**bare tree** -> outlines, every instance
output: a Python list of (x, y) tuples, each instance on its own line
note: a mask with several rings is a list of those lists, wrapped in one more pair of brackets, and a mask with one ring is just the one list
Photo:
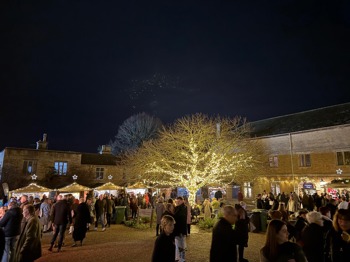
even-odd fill
[(157, 136), (159, 130), (162, 125), (161, 121), (157, 118), (150, 116), (145, 113), (140, 113), (130, 117), (126, 120), (123, 123), (119, 128), (116, 136), (114, 141), (110, 143), (112, 150), (113, 154), (126, 153), (138, 149), (142, 142), (147, 141)]
[(190, 195), (190, 201), (194, 201), (197, 190), (204, 186), (216, 184), (227, 184), (231, 182), (241, 183), (244, 181), (254, 181), (258, 174), (263, 170), (262, 165), (262, 148), (257, 140), (250, 139), (249, 134), (249, 126), (244, 119), (237, 117), (233, 119), (217, 117), (213, 118), (200, 114), (197, 114), (177, 120), (171, 127), (164, 127), (160, 132), (159, 139), (144, 142), (137, 152), (128, 156), (129, 162), (134, 174), (142, 174), (142, 178), (151, 183), (163, 185), (175, 186), (182, 186), (188, 188)]

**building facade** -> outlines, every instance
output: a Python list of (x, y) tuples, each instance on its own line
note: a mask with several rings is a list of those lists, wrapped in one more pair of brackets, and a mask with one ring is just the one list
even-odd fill
[[(340, 188), (333, 181), (340, 181), (350, 179), (350, 124), (316, 129), (259, 138), (266, 150), (269, 169), (268, 174), (265, 178), (261, 178), (254, 188), (254, 192), (263, 192), (263, 190), (277, 194), (282, 192), (303, 191), (309, 194), (317, 192), (322, 193), (327, 192), (329, 188)], [(347, 188), (346, 183), (343, 183), (343, 188)]]
[(250, 188), (251, 194), (247, 194), (247, 185), (242, 185), (248, 197), (254, 198), (256, 194), (261, 193), (264, 191), (276, 194), (284, 192), (287, 193), (294, 191), (310, 194), (316, 193), (335, 193), (336, 191), (340, 193), (345, 190), (350, 190), (350, 103), (338, 105), (260, 121), (252, 123), (252, 135), (261, 142), (265, 148), (267, 172), (266, 176), (258, 179)]
[[(296, 192), (317, 193), (340, 191), (350, 189), (350, 103), (338, 105), (259, 121), (251, 123), (252, 128), (251, 137), (260, 141), (265, 148), (267, 172), (265, 177), (260, 177), (253, 181), (248, 181), (242, 184), (227, 188), (227, 198), (231, 199), (236, 197), (239, 190), (243, 192), (245, 199), (255, 199), (255, 195), (264, 191), (276, 194), (283, 192)], [(48, 150), (48, 143), (45, 133), (42, 141), (37, 141), (37, 149), (7, 148), (0, 152), (0, 168), (1, 182), (8, 184), (10, 190), (23, 186), (28, 184), (34, 174), (36, 178), (42, 185), (52, 188), (58, 188), (71, 183), (73, 174), (78, 176), (77, 182), (90, 187), (97, 184), (110, 181), (116, 184), (123, 185), (127, 182), (121, 162), (116, 156), (112, 155), (110, 147), (103, 146), (101, 152), (95, 154), (65, 151)]]
[(110, 181), (114, 183), (123, 183), (123, 170), (118, 164), (117, 157), (112, 155), (109, 147), (103, 146), (101, 152), (96, 154), (76, 152), (48, 150), (46, 145), (43, 147), (38, 145), (36, 149), (14, 148), (6, 148), (0, 152), (0, 174), (2, 183), (7, 183), (10, 190), (27, 185), (33, 178), (38, 181), (42, 185), (53, 189), (68, 185), (73, 182), (72, 175), (78, 175), (76, 182), (88, 186), (92, 186), (104, 183)]

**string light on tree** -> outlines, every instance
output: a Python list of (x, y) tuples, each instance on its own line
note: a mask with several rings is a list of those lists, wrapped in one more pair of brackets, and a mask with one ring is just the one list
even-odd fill
[[(249, 126), (245, 124), (245, 120), (237, 117), (233, 119), (211, 118), (201, 114), (185, 117), (176, 121), (174, 125), (163, 129), (159, 135), (159, 139), (145, 142), (141, 148), (134, 154), (129, 156), (130, 164), (134, 169), (132, 173), (139, 174), (144, 174), (141, 179), (146, 179), (149, 183), (167, 186), (178, 187), (185, 187), (189, 192), (189, 202), (194, 203), (196, 193), (201, 187), (220, 184), (223, 185), (233, 182), (239, 183), (245, 181), (253, 181), (263, 169), (261, 166), (262, 160), (258, 158), (263, 155), (260, 150), (258, 140), (249, 139)], [(217, 123), (221, 123), (219, 129)]]

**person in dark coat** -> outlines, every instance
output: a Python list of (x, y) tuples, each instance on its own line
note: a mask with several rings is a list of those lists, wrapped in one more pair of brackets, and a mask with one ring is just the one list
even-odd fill
[(322, 214), (316, 211), (308, 212), (306, 216), (309, 225), (305, 227), (302, 233), (301, 239), (303, 244), (303, 249), (304, 253), (307, 258), (308, 262), (324, 262), (324, 248), (325, 244), (323, 228), (323, 223)]
[(237, 231), (233, 230), (232, 225), (236, 223), (237, 217), (237, 212), (233, 206), (227, 205), (222, 208), (223, 213), (223, 217), (217, 222), (213, 229), (212, 235), (212, 239), (210, 253), (210, 262), (217, 262), (228, 261), (228, 257), (232, 262), (237, 262), (237, 249), (235, 248), (238, 242), (238, 238)]
[(244, 258), (244, 247), (248, 247), (249, 225), (250, 220), (248, 216), (246, 211), (238, 204), (236, 204), (235, 207), (238, 216), (235, 225), (235, 229), (237, 233), (238, 242), (238, 246), (239, 262), (248, 262), (248, 260)]
[(290, 235), (291, 238), (293, 235), (297, 243), (301, 240), (301, 235), (303, 230), (308, 224), (307, 220), (306, 219), (306, 215), (308, 212), (307, 210), (303, 209), (298, 212), (297, 220), (294, 227), (294, 232), (289, 231)]
[(328, 201), (330, 202), (326, 204), (326, 207), (329, 208), (329, 209), (331, 213), (331, 218), (333, 221), (333, 218), (337, 210), (337, 203), (335, 199), (332, 198)]
[(174, 218), (176, 222), (175, 226), (174, 231), (175, 238), (176, 254), (175, 258), (180, 262), (185, 261), (186, 240), (187, 230), (187, 208), (185, 204), (184, 203), (184, 199), (180, 196), (176, 198), (176, 205), (175, 209)]
[(34, 205), (28, 204), (23, 207), (23, 214), (24, 218), (23, 220), (24, 224), (22, 228), (21, 233), (17, 242), (16, 247), (14, 254), (13, 261), (18, 262), (32, 262), (42, 256), (41, 242), (42, 232), (40, 223), (38, 218), (35, 214), (35, 210)]
[(76, 210), (74, 224), (74, 230), (72, 236), (73, 234), (74, 244), (71, 246), (73, 247), (77, 246), (76, 242), (79, 241), (81, 246), (86, 235), (86, 230), (87, 232), (88, 225), (90, 222), (90, 214), (88, 205), (84, 202), (84, 198), (80, 198), (79, 200), (79, 204)]
[(346, 262), (350, 261), (350, 209), (340, 209), (335, 213), (333, 221), (333, 228), (330, 233), (331, 253), (332, 261), (341, 262)]
[(107, 210), (107, 204), (103, 194), (101, 194), (100, 196), (99, 194), (99, 199), (96, 200), (95, 204), (96, 220), (95, 225), (95, 229), (96, 231), (98, 227), (98, 223), (100, 222), (102, 226), (102, 231), (105, 231), (106, 228), (105, 227), (106, 223), (105, 218), (105, 214)]
[(161, 223), (161, 219), (165, 210), (164, 199), (163, 197), (159, 197), (157, 202), (156, 205), (155, 211), (157, 219), (156, 234), (157, 237), (159, 234), (159, 230)]
[(8, 210), (0, 221), (0, 227), (2, 227), (5, 238), (5, 246), (4, 253), (2, 256), (2, 261), (10, 261), (10, 254), (13, 254), (14, 252), (15, 247), (17, 239), (21, 232), (21, 224), (23, 217), (21, 208), (17, 206), (17, 202), (13, 201), (8, 204)]
[(257, 209), (264, 209), (264, 200), (263, 202), (261, 194), (258, 194), (257, 197), (256, 203), (257, 205)]
[(219, 190), (215, 192), (214, 197), (218, 200), (219, 200), (223, 198), (223, 194), (221, 190)]
[(321, 206), (319, 211), (322, 215), (323, 223), (323, 231), (325, 242), (325, 262), (331, 262), (330, 249), (330, 232), (333, 227), (332, 220), (330, 219), (331, 215), (330, 211), (327, 207), (323, 206)]
[(160, 235), (156, 239), (153, 251), (152, 258), (152, 262), (174, 262), (175, 260), (175, 239), (173, 233), (175, 221), (173, 217), (168, 215), (166, 215), (161, 218), (161, 231)]
[(58, 243), (58, 250), (56, 251), (60, 252), (62, 245), (65, 233), (67, 226), (68, 222), (71, 225), (72, 221), (71, 211), (66, 199), (65, 198), (64, 200), (62, 195), (58, 195), (57, 198), (57, 202), (54, 204), (52, 212), (52, 221), (54, 225), (55, 231), (50, 243), (51, 244), (49, 249), (47, 249), (51, 252), (57, 237), (59, 233), (59, 235), (60, 235)]

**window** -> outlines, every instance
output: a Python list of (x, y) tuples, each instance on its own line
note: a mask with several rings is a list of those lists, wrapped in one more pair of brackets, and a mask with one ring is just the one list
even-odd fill
[(35, 160), (24, 160), (23, 167), (23, 174), (26, 175), (34, 175), (32, 174), (36, 173), (36, 171), (37, 161)]
[(67, 162), (55, 162), (54, 165), (54, 170), (55, 174), (62, 175), (66, 175), (67, 173), (67, 169), (68, 165)]
[(278, 167), (278, 156), (270, 156), (269, 159), (269, 163), (270, 167)]
[(104, 168), (102, 167), (97, 167), (96, 170), (96, 179), (103, 179), (104, 175)]
[(272, 182), (271, 185), (271, 191), (274, 195), (278, 195), (280, 192), (280, 182)]
[(350, 151), (347, 151), (343, 152), (337, 152), (337, 164), (340, 165), (350, 165)]
[(299, 156), (299, 166), (302, 167), (311, 167), (311, 158), (310, 154), (302, 154), (300, 155)]
[(243, 191), (244, 189), (244, 197), (248, 198), (252, 198), (252, 186), (251, 182), (244, 182)]

